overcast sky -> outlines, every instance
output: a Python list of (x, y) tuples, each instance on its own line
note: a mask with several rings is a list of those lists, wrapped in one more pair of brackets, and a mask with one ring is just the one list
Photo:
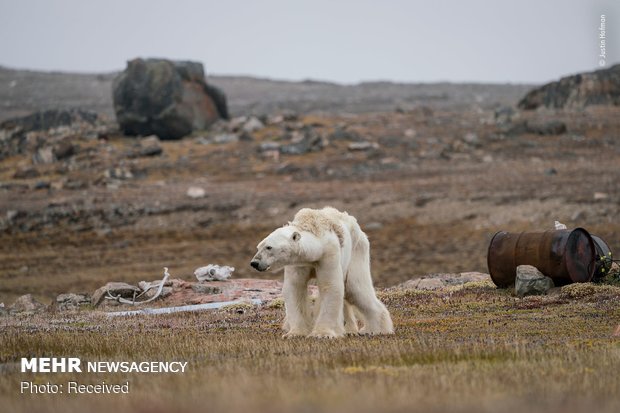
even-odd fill
[(598, 68), (600, 14), (606, 14), (608, 66), (620, 60), (620, 0), (412, 0), (408, 1), (388, 0), (269, 0), (171, 1), (149, 0), (0, 0), (0, 65), (17, 68), (87, 72), (101, 72), (122, 69), (128, 59), (136, 57), (161, 57), (202, 61), (209, 74), (242, 74), (281, 79), (299, 80), (308, 78), (350, 83), (366, 80), (384, 80), (422, 82), (437, 81), (522, 82), (546, 82), (564, 75)]

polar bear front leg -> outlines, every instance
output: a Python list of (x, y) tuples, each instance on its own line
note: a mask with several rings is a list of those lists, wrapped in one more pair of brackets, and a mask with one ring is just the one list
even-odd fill
[(306, 268), (286, 266), (284, 270), (284, 274), (283, 295), (285, 303), (285, 310), (286, 314), (283, 328), (288, 331), (282, 337), (307, 336), (312, 327), (312, 317), (307, 287), (310, 276), (310, 269)]
[(344, 334), (344, 321), (343, 317), (344, 295), (344, 278), (340, 264), (339, 255), (325, 259), (318, 267), (316, 271), (317, 281), (320, 297), (320, 301), (316, 323), (310, 335), (314, 337), (324, 337), (329, 338), (342, 337)]

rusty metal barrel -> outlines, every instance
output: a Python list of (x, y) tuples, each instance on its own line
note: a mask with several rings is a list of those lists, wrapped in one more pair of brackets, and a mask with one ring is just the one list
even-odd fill
[(563, 285), (575, 282), (587, 282), (591, 280), (595, 272), (596, 264), (596, 256), (595, 243), (591, 235), (583, 227), (572, 230), (555, 230), (543, 232), (534, 232), (512, 233), (501, 231), (496, 233), (490, 242), (487, 258), (488, 269), (494, 283), (499, 287), (507, 287), (515, 282), (517, 265), (531, 265), (537, 268), (545, 275), (553, 279), (555, 285)]

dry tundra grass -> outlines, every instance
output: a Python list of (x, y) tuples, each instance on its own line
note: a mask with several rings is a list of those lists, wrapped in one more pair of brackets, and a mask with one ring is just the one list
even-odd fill
[[(164, 412), (217, 411), (237, 412), (292, 411), (312, 412), (317, 411), (374, 412), (378, 411), (469, 412), (615, 412), (620, 411), (620, 339), (611, 335), (620, 320), (620, 288), (612, 286), (573, 285), (563, 288), (550, 296), (519, 299), (488, 284), (472, 283), (464, 288), (438, 292), (387, 290), (380, 293), (394, 316), (397, 333), (390, 337), (351, 337), (339, 340), (281, 339), (279, 327), (284, 311), (276, 305), (250, 309), (239, 315), (236, 308), (215, 312), (115, 319), (88, 312), (0, 319), (0, 358), (3, 379), (0, 383), (0, 402), (6, 412), (62, 411), (67, 412), (100, 411)], [(186, 374), (28, 374), (19, 372), (19, 357), (72, 356), (87, 361), (120, 361), (177, 360), (190, 362)], [(127, 396), (19, 395), (19, 382), (24, 380), (61, 383), (71, 380), (87, 383), (130, 381), (131, 393)]]

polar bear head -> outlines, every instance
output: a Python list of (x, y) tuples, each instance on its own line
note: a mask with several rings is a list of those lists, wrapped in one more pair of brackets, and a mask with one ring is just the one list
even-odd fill
[(292, 265), (296, 264), (300, 257), (300, 252), (299, 242), (301, 238), (301, 233), (292, 226), (288, 225), (277, 229), (264, 239), (257, 245), (257, 252), (251, 261), (250, 265), (258, 271), (269, 271), (276, 272), (288, 265)]

